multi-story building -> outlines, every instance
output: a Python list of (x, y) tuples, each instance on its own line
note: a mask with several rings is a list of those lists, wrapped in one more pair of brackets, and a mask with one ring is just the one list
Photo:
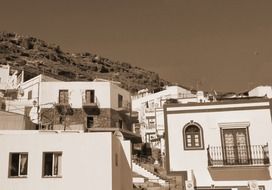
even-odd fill
[(98, 81), (86, 82), (64, 82), (42, 75), (36, 77), (22, 83), (16, 100), (9, 100), (5, 101), (5, 110), (22, 114), (29, 115), (33, 122), (43, 127), (58, 129), (76, 129), (80, 130), (95, 127), (116, 127), (130, 130), (131, 125), (130, 120), (130, 113), (131, 109), (130, 102), (131, 97), (129, 92), (121, 88), (117, 85), (111, 82), (107, 81), (102, 82)]
[(204, 190), (214, 189), (227, 190), (249, 190), (272, 189), (272, 183), (271, 177), (272, 145), (271, 101), (268, 99), (252, 99), (250, 100), (231, 100), (220, 102), (197, 104), (164, 104), (164, 111), (166, 134), (166, 141), (167, 169), (169, 174), (182, 175), (185, 183), (185, 189), (189, 190), (193, 189)]
[(110, 132), (85, 133), (78, 131), (36, 131), (0, 131), (0, 148), (1, 152), (0, 157), (0, 185), (1, 189), (10, 190), (16, 189), (27, 190), (31, 189), (42, 190), (52, 189), (67, 190), (81, 189), (114, 190), (132, 190), (131, 154), (130, 141), (125, 141), (117, 137)]
[(138, 112), (138, 116), (140, 131), (142, 138), (143, 142), (151, 144), (151, 147), (154, 148), (160, 149), (162, 157), (165, 155), (164, 124), (163, 105), (166, 101), (171, 102), (178, 102), (182, 103), (195, 102), (206, 102), (210, 100), (205, 96), (204, 92), (200, 91), (194, 93), (190, 90), (186, 88), (177, 86), (167, 86), (164, 90), (154, 93), (149, 93), (145, 90), (139, 91), (139, 93), (132, 97), (132, 110)]
[(19, 84), (23, 83), (24, 73), (23, 71), (19, 72), (15, 70), (12, 70), (9, 65), (0, 65), (0, 90), (8, 90), (17, 88)]

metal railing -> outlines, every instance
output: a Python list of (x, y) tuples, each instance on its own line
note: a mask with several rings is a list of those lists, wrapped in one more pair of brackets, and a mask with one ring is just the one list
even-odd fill
[(268, 144), (264, 145), (260, 145), (242, 146), (209, 146), (207, 149), (208, 162), (208, 166), (215, 166), (215, 167), (234, 165), (267, 165), (270, 163), (269, 158)]
[(140, 155), (136, 156), (138, 155), (133, 155), (132, 158), (132, 160), (136, 162), (137, 163), (153, 164), (154, 164), (155, 161), (154, 158), (153, 158), (149, 156)]
[(100, 107), (100, 105), (97, 97), (95, 95), (94, 100), (95, 101), (90, 101), (90, 99), (86, 99), (85, 93), (83, 96), (82, 94), (82, 105), (85, 106), (91, 106), (89, 105)]
[(131, 102), (126, 100), (124, 101), (119, 105), (118, 103), (118, 110), (121, 111), (121, 110), (126, 111), (130, 111), (131, 109)]

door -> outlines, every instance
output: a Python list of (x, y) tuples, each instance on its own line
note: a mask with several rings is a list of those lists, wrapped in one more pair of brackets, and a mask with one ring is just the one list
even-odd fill
[(228, 165), (238, 165), (249, 164), (250, 157), (249, 150), (249, 141), (248, 137), (247, 128), (241, 128), (237, 129), (224, 129), (222, 130), (223, 140), (223, 149), (224, 163)]
[(95, 103), (95, 91), (93, 90), (86, 90), (85, 95), (86, 103)]

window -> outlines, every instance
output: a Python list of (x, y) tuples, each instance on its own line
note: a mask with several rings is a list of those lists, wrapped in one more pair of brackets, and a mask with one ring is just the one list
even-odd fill
[(61, 165), (62, 153), (60, 152), (45, 152), (47, 153), (43, 153), (43, 177), (61, 177)]
[(28, 100), (32, 99), (32, 90), (31, 90), (29, 91), (28, 92)]
[(117, 168), (118, 164), (118, 155), (119, 154), (115, 153), (115, 165)]
[(59, 103), (62, 104), (68, 104), (69, 102), (68, 90), (59, 90)]
[(186, 124), (183, 130), (184, 145), (184, 149), (187, 150), (199, 150), (204, 149), (203, 136), (202, 128), (201, 127), (199, 124), (192, 121), (190, 123)]
[(86, 103), (95, 103), (95, 91), (93, 90), (86, 90), (85, 93), (85, 99)]
[(92, 128), (94, 124), (94, 120), (93, 116), (87, 116), (87, 128)]
[(149, 108), (149, 103), (147, 102), (145, 102), (145, 107), (148, 108)]
[(25, 177), (27, 176), (28, 158), (28, 153), (10, 153), (9, 171), (9, 177)]
[(123, 106), (123, 96), (119, 94), (118, 95), (118, 108), (124, 107)]
[(123, 122), (120, 118), (118, 122), (118, 126), (121, 130), (123, 127)]

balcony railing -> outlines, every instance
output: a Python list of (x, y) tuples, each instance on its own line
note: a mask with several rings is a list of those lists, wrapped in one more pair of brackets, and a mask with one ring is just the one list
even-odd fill
[(93, 101), (91, 101), (85, 98), (87, 97), (83, 96), (82, 97), (82, 106), (85, 107), (95, 107), (93, 108), (99, 107), (99, 102), (97, 98), (97, 96), (96, 98), (95, 96)]
[(118, 105), (118, 110), (121, 111), (130, 112), (131, 108), (131, 102), (129, 101), (123, 101), (121, 105)]
[(155, 111), (155, 107), (150, 107), (152, 108), (145, 108), (145, 113), (154, 113)]
[(226, 146), (222, 147), (218, 146), (210, 146), (207, 148), (208, 160), (208, 166), (214, 167), (218, 167), (236, 165), (268, 165), (269, 163), (269, 156), (268, 145), (253, 145), (251, 146)]

